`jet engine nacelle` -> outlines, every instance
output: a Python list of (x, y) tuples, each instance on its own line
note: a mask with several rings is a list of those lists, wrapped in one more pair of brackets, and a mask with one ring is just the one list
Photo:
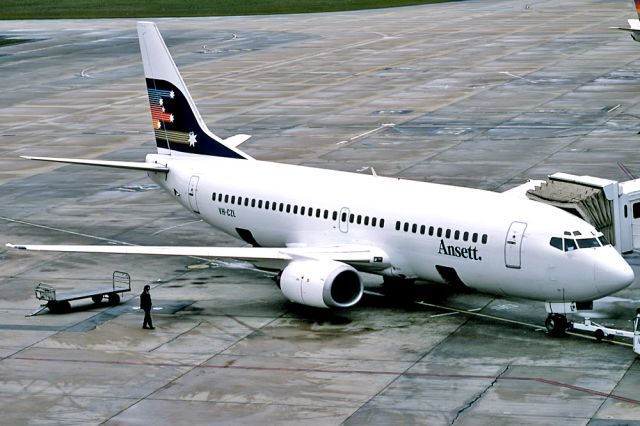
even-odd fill
[(282, 292), (291, 301), (309, 306), (327, 308), (346, 308), (355, 305), (362, 297), (364, 287), (359, 274), (354, 268), (346, 264), (335, 261), (300, 260), (289, 263), (283, 270), (281, 274), (279, 284)]

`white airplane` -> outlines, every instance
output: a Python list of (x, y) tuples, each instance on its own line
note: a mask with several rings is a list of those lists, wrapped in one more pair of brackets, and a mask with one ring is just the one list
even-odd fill
[[(566, 329), (566, 310), (629, 287), (635, 276), (630, 266), (593, 226), (560, 209), (509, 194), (460, 187), (266, 162), (253, 159), (237, 147), (250, 136), (240, 134), (224, 140), (211, 132), (204, 123), (155, 24), (140, 21), (138, 31), (158, 152), (147, 155), (144, 163), (44, 157), (23, 157), (28, 159), (142, 170), (175, 200), (214, 227), (247, 242), (253, 247), (212, 247), (61, 245), (7, 245), (24, 250), (188, 256), (242, 259), (264, 269), (278, 271), (278, 286), (289, 300), (313, 307), (346, 308), (357, 304), (364, 292), (360, 271), (380, 275), (389, 280), (418, 279), (469, 287), (482, 292), (545, 301), (549, 315), (545, 324), (550, 332), (561, 334)], [(529, 184), (510, 191), (524, 193)]]
[[(612, 29), (616, 29), (629, 32), (632, 39), (636, 41), (640, 41), (640, 19), (632, 19), (628, 19), (629, 28), (621, 27), (609, 27)], [(635, 8), (639, 18), (640, 18), (640, 0), (634, 0)]]

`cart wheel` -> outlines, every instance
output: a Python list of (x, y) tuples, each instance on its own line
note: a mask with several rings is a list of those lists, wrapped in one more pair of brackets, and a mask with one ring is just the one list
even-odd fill
[(61, 302), (50, 301), (47, 305), (47, 306), (52, 313), (61, 314), (59, 313), (64, 313), (70, 311), (71, 307), (69, 301), (59, 301)]
[(603, 331), (604, 330), (598, 329), (594, 332), (594, 336), (598, 342), (601, 342), (605, 336), (605, 335)]
[(103, 298), (103, 295), (101, 294), (99, 295), (95, 295), (91, 296), (92, 301), (96, 304), (101, 302)]
[(109, 293), (108, 296), (108, 300), (110, 305), (117, 305), (120, 301), (120, 296), (116, 293)]

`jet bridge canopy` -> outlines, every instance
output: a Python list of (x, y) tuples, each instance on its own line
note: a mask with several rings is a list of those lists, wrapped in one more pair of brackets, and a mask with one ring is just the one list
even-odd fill
[(552, 205), (565, 210), (581, 218), (591, 224), (607, 238), (619, 252), (625, 253), (640, 249), (640, 179), (621, 182), (589, 176), (580, 176), (563, 173), (554, 173), (539, 185), (527, 191), (526, 195), (530, 199)]
[(549, 180), (534, 188), (527, 191), (527, 198), (538, 201), (560, 208), (581, 218), (591, 224), (607, 238), (615, 246), (616, 240), (614, 220), (614, 209), (613, 202), (606, 197), (605, 190), (606, 186), (610, 181), (594, 178), (594, 181), (588, 182), (584, 179), (580, 182), (557, 178), (559, 174), (549, 176)]

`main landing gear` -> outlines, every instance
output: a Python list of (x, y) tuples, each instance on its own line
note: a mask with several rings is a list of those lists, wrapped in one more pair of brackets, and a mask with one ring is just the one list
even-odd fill
[(564, 335), (567, 329), (568, 325), (568, 321), (565, 315), (561, 314), (554, 313), (550, 313), (547, 317), (545, 321), (545, 326), (549, 334), (553, 336), (560, 336)]

